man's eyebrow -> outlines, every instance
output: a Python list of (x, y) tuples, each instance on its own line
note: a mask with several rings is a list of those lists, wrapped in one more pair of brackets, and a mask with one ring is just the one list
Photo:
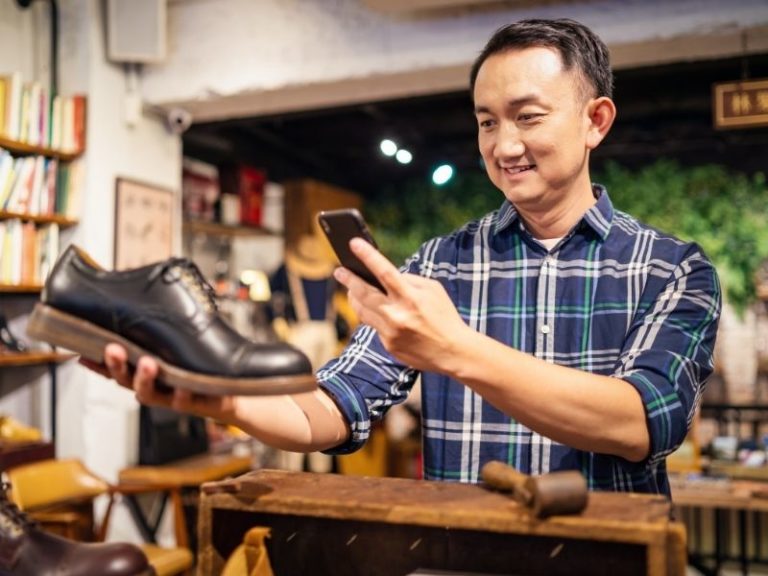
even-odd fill
[[(538, 96), (534, 94), (528, 94), (515, 98), (506, 102), (505, 107), (509, 108), (513, 108), (517, 107), (534, 102), (538, 102), (540, 100)], [(490, 109), (486, 106), (481, 105), (477, 105), (474, 109), (474, 114), (486, 113), (490, 113)]]

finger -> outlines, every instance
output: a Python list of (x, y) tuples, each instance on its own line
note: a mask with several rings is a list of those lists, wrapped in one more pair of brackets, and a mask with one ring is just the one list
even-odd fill
[(367, 282), (345, 268), (339, 268), (334, 272), (334, 276), (343, 284), (348, 288), (348, 301), (350, 306), (355, 313), (360, 322), (367, 324), (375, 328), (380, 329), (382, 325), (382, 320), (379, 312), (388, 301), (387, 296), (378, 289), (373, 287)]
[(157, 378), (159, 371), (157, 363), (151, 357), (142, 357), (139, 360), (132, 382), (132, 387), (135, 392), (137, 400), (144, 404), (165, 406), (170, 407), (172, 399), (171, 395), (161, 392), (158, 388)]
[(109, 372), (109, 376), (116, 380), (119, 384), (127, 388), (131, 388), (131, 375), (128, 367), (127, 352), (123, 347), (117, 344), (111, 343), (105, 347), (104, 354), (104, 363)]
[(375, 248), (369, 243), (361, 238), (356, 237), (351, 240), (349, 244), (352, 251), (378, 279), (384, 287), (389, 295), (395, 294), (400, 295), (404, 292), (405, 286), (402, 280), (399, 270), (385, 257)]
[(382, 292), (363, 279), (344, 267), (339, 267), (334, 272), (334, 278), (347, 288), (349, 298), (354, 298), (362, 302), (363, 301), (368, 305), (379, 305), (386, 301), (387, 295)]

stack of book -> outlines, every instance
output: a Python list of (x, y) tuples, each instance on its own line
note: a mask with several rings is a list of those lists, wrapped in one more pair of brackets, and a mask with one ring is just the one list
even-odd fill
[(55, 222), (38, 225), (31, 221), (23, 221), (19, 219), (0, 220), (0, 284), (33, 286), (42, 284), (47, 276), (59, 253), (59, 225)]
[(86, 97), (81, 94), (69, 96), (53, 95), (39, 82), (23, 82), (19, 72), (4, 75), (0, 75), (0, 136), (14, 141), (68, 153), (76, 153), (85, 149), (85, 141)]
[(19, 214), (48, 216), (56, 214), (73, 219), (79, 214), (79, 201), (81, 185), (82, 169), (79, 161), (61, 162), (55, 158), (48, 158), (41, 155), (15, 157), (9, 152), (0, 147), (0, 210)]

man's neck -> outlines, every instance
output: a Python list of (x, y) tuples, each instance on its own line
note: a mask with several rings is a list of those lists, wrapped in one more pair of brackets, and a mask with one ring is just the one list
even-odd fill
[(516, 207), (529, 232), (537, 239), (560, 238), (566, 236), (575, 225), (580, 221), (583, 215), (597, 202), (590, 182), (588, 190), (566, 196), (564, 201), (553, 207), (549, 207), (539, 210), (535, 209), (531, 210), (524, 208)]

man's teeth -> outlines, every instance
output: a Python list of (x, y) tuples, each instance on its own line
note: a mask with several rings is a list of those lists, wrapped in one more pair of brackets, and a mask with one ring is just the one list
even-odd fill
[(534, 165), (528, 165), (530, 166), (513, 167), (509, 167), (505, 168), (506, 171), (514, 174), (523, 172), (534, 168)]

